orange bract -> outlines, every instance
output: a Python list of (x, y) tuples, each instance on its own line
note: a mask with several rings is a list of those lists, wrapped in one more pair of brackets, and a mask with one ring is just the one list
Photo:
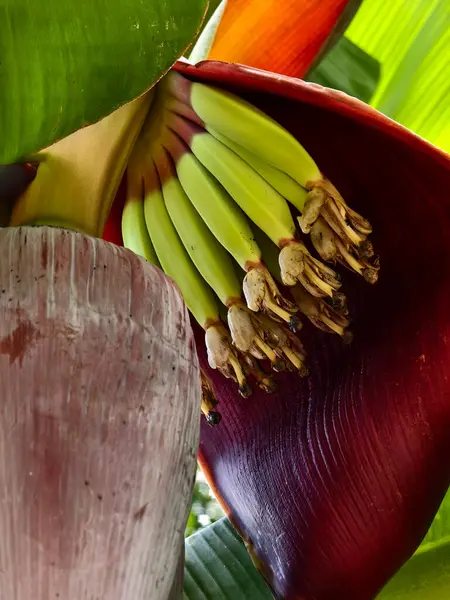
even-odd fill
[(224, 13), (208, 58), (214, 60), (220, 60), (244, 64), (282, 74), (300, 77), (304, 75), (321, 49), (348, 3), (347, 0), (272, 0), (228, 0)]

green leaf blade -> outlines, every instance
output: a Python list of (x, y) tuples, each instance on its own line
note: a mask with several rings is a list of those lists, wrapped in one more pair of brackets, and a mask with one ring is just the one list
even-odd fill
[(185, 572), (184, 595), (185, 600), (271, 600), (272, 596), (255, 567), (241, 539), (227, 519), (223, 518), (185, 540)]
[(22, 0), (3, 0), (0, 7), (0, 135), (2, 142), (0, 153), (0, 163), (13, 162), (42, 148), (84, 126), (95, 122), (146, 91), (174, 62), (183, 52), (195, 35), (201, 23), (208, 0), (167, 0), (162, 3), (155, 0), (129, 0), (125, 3), (121, 0), (38, 0), (33, 3)]
[[(225, 517), (185, 540), (185, 561), (184, 600), (272, 600), (272, 595), (254, 565), (240, 537)], [(377, 596), (377, 600), (436, 600), (450, 597), (450, 492), (449, 490), (431, 527), (415, 555), (402, 567)]]
[(422, 0), (406, 3), (402, 0), (393, 0), (388, 3), (381, 3), (377, 0), (366, 0), (345, 35), (382, 64), (382, 76), (377, 90), (371, 103), (376, 108), (445, 150), (450, 152), (450, 104), (448, 100), (450, 93), (450, 62), (447, 57), (450, 44), (450, 3), (446, 0)]
[(376, 600), (443, 600), (450, 597), (450, 541), (447, 542), (421, 553), (415, 554), (387, 585), (379, 595)]
[(345, 37), (341, 37), (335, 46), (319, 65), (312, 71), (307, 79), (322, 86), (340, 90), (365, 102), (369, 103), (377, 87), (380, 77), (380, 66), (379, 62)]

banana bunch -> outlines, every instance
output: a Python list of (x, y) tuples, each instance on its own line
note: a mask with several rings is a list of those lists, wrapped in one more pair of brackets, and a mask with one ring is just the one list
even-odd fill
[[(236, 96), (204, 84), (191, 82), (176, 72), (170, 72), (157, 87), (155, 99), (129, 161), (127, 173), (127, 198), (122, 219), (122, 232), (125, 246), (157, 265), (176, 281), (191, 313), (203, 328), (210, 366), (236, 381), (240, 394), (246, 397), (251, 393), (250, 380), (269, 393), (275, 387), (273, 372), (289, 369), (307, 376), (306, 353), (297, 334), (301, 327), (299, 313), (303, 313), (316, 327), (350, 341), (348, 313), (339, 275), (327, 263), (340, 263), (374, 284), (379, 266), (369, 239), (370, 224), (348, 206), (334, 186), (323, 176), (311, 157), (292, 135), (262, 112)], [(202, 410), (211, 426), (220, 421), (211, 387), (202, 374)], [(297, 229), (292, 210), (300, 212), (297, 221), (303, 234), (307, 234), (318, 256), (311, 254)]]

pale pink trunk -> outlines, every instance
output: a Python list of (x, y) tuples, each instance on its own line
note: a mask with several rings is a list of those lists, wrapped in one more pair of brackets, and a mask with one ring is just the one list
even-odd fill
[(187, 313), (177, 289), (161, 272), (127, 250), (87, 236), (53, 228), (12, 228), (0, 230), (0, 594), (2, 600), (166, 600), (172, 591), (183, 546), (183, 534), (194, 479), (199, 423), (200, 391), (197, 358)]

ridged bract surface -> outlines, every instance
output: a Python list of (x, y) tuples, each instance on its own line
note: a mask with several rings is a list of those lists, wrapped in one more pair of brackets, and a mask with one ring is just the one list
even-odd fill
[(0, 598), (11, 600), (166, 600), (179, 586), (179, 563), (183, 549), (183, 535), (195, 471), (200, 399), (198, 363), (185, 307), (176, 286), (157, 269), (123, 248), (69, 231), (43, 227), (0, 229), (0, 546)]
[[(178, 62), (176, 69), (192, 79), (216, 85), (242, 96), (272, 116), (296, 136), (351, 205), (369, 219), (374, 227), (373, 243), (381, 258), (380, 280), (374, 287), (347, 273), (344, 284), (350, 303), (355, 339), (350, 347), (306, 324), (302, 332), (312, 373), (306, 381), (291, 375), (280, 378), (279, 391), (272, 395), (257, 392), (242, 400), (234, 385), (209, 369), (217, 393), (222, 420), (218, 427), (210, 428), (202, 421), (200, 461), (232, 521), (253, 547), (253, 555), (278, 598), (292, 600), (370, 600), (420, 543), (450, 482), (450, 157), (363, 103), (343, 94), (298, 80), (236, 65), (207, 61), (193, 67)], [(120, 243), (120, 200), (114, 208), (107, 231), (108, 237)], [(201, 332), (197, 341), (203, 364), (207, 369)]]
[(450, 482), (450, 200), (450, 157), (354, 98), (315, 85), (234, 65), (204, 62), (199, 68), (183, 68), (188, 76), (223, 86), (242, 95), (275, 118), (297, 137), (354, 209), (368, 217), (374, 227), (373, 243), (381, 258), (380, 281), (373, 287), (346, 273), (344, 285), (350, 302), (355, 338), (350, 347), (306, 325), (302, 334), (308, 353), (312, 375), (306, 381), (289, 375), (280, 380), (279, 391), (271, 396), (256, 392), (247, 401), (240, 398), (232, 384), (210, 371), (220, 401), (221, 425), (213, 430), (202, 422), (200, 460), (234, 523), (252, 546), (260, 568), (279, 598), (294, 600), (370, 600), (379, 589), (419, 544)]

